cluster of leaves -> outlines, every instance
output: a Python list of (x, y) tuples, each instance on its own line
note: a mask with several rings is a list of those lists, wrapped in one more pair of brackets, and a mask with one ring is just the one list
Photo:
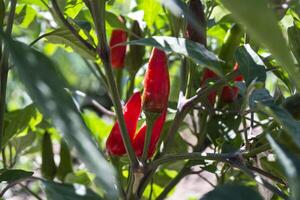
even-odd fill
[[(106, 36), (114, 29), (124, 29), (130, 36), (132, 23), (135, 19), (143, 29), (143, 38), (131, 41), (126, 44), (160, 48), (169, 53), (169, 67), (171, 79), (171, 90), (168, 115), (156, 154), (145, 170), (138, 186), (136, 195), (140, 198), (151, 199), (164, 199), (183, 178), (191, 174), (201, 174), (204, 170), (213, 174), (217, 179), (214, 190), (204, 195), (202, 199), (300, 199), (300, 161), (299, 157), (300, 149), (300, 97), (297, 93), (300, 88), (299, 72), (300, 54), (300, 5), (299, 1), (269, 0), (204, 0), (207, 23), (207, 47), (184, 38), (187, 22), (199, 27), (198, 23), (188, 10), (187, 2), (179, 0), (112, 0), (105, 3)], [(3, 126), (0, 130), (2, 158), (2, 168), (0, 172), (0, 182), (7, 183), (0, 194), (3, 199), (7, 190), (18, 184), (21, 190), (12, 190), (14, 195), (24, 195), (25, 190), (39, 199), (45, 192), (48, 199), (112, 199), (125, 198), (131, 185), (132, 170), (127, 156), (119, 158), (106, 155), (104, 145), (115, 116), (105, 72), (97, 51), (98, 38), (93, 18), (88, 7), (91, 1), (73, 0), (52, 1), (42, 0), (30, 0), (6, 1), (0, 0), (0, 68), (9, 70), (8, 83), (5, 71), (1, 70), (1, 99), (0, 119)], [(221, 88), (227, 84), (235, 84), (239, 89), (238, 99), (230, 103), (217, 102), (213, 107), (207, 101), (207, 95), (215, 89), (220, 97)], [(204, 68), (210, 68), (222, 78), (200, 89), (200, 81)], [(144, 73), (151, 48), (146, 48), (143, 65), (136, 75), (135, 88), (142, 90)], [(131, 74), (124, 70), (120, 92), (125, 101)], [(233, 83), (232, 67), (236, 62), (239, 66), (239, 73), (243, 75), (245, 81)], [(119, 14), (125, 17), (126, 23), (122, 24), (118, 19)], [(45, 171), (45, 166), (52, 169), (51, 174), (39, 173)], [(7, 29), (13, 24), (12, 37)], [(262, 188), (267, 188), (272, 194), (264, 193)], [(232, 31), (235, 26), (239, 27), (239, 33)], [(195, 170), (195, 166), (201, 167), (200, 171)], [(213, 153), (202, 154), (205, 150)], [(195, 138), (191, 143), (187, 138)], [(190, 93), (184, 97), (187, 89)], [(10, 60), (5, 62), (9, 54)]]

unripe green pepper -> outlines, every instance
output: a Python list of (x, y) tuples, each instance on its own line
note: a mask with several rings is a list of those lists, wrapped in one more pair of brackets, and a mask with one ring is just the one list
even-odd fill
[(233, 60), (234, 54), (234, 53), (239, 45), (240, 43), (240, 41), (244, 33), (241, 27), (237, 24), (233, 24), (231, 28), (228, 31), (225, 37), (224, 43), (221, 48), (219, 55), (219, 58), (227, 63), (228, 68), (230, 68), (226, 70), (228, 71), (232, 70), (232, 67), (234, 63), (228, 63)]
[(70, 152), (70, 151), (66, 142), (62, 139), (61, 141), (60, 154), (60, 162), (57, 171), (57, 178), (63, 182), (67, 174), (73, 172), (72, 162), (72, 158)]
[[(143, 64), (143, 58), (145, 54), (145, 48), (144, 46), (136, 45), (130, 45), (129, 47), (129, 51), (126, 57), (126, 65), (127, 69), (131, 75), (135, 74), (140, 68)], [(132, 25), (131, 32), (129, 39), (130, 41), (135, 40), (141, 39), (143, 36), (143, 34), (138, 22), (136, 21), (134, 21)]]
[(45, 133), (42, 139), (42, 157), (41, 172), (43, 177), (48, 180), (53, 180), (56, 174), (56, 165), (55, 165), (52, 143), (51, 138), (48, 132), (45, 132)]

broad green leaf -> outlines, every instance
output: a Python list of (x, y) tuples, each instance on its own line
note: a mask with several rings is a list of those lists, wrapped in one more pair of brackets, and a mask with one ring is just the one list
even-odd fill
[(36, 134), (31, 131), (29, 131), (25, 136), (17, 137), (12, 140), (12, 144), (14, 145), (16, 152), (16, 154), (20, 154), (21, 153), (30, 147), (31, 147), (36, 138)]
[(46, 38), (48, 42), (56, 44), (64, 44), (64, 45), (72, 47), (74, 50), (76, 52), (82, 56), (86, 58), (91, 60), (95, 60), (96, 56), (96, 52), (90, 49), (86, 49), (88, 48), (82, 44), (67, 28), (59, 28), (49, 33), (47, 33), (43, 36)]
[(33, 172), (26, 171), (22, 170), (13, 169), (9, 170), (4, 169), (0, 171), (0, 182), (1, 182), (5, 181), (9, 183), (10, 182), (11, 182), (22, 179), (29, 177), (33, 175)]
[(288, 28), (289, 44), (292, 51), (294, 55), (297, 60), (298, 64), (300, 64), (300, 28), (295, 25), (293, 26)]
[(23, 6), (17, 6), (16, 10), (16, 14), (15, 21), (19, 23), (22, 28), (28, 28), (36, 19), (37, 14), (36, 10), (31, 7), (32, 6), (25, 5)]
[(64, 181), (67, 183), (76, 183), (84, 185), (90, 185), (91, 181), (92, 183), (93, 177), (92, 178), (90, 174), (87, 174), (89, 173), (83, 170), (80, 171), (77, 171), (72, 173), (68, 173), (67, 176), (66, 176)]
[(142, 0), (138, 0), (137, 3), (138, 3), (138, 7), (139, 9), (144, 11), (144, 20), (149, 28), (152, 28), (154, 23), (158, 17), (160, 12), (162, 11), (162, 8), (158, 0), (148, 0), (146, 1)]
[(108, 12), (105, 13), (106, 16), (106, 20), (109, 25), (114, 28), (118, 28), (123, 29), (125, 30), (126, 28), (125, 24), (120, 21), (118, 17), (118, 16), (111, 12), (106, 11)]
[(267, 105), (262, 102), (261, 101), (258, 105), (258, 109), (259, 109), (267, 114), (272, 117), (273, 117), (276, 122), (280, 124), (285, 131), (289, 134), (292, 139), (293, 137), (294, 142), (300, 147), (300, 122), (294, 119), (293, 117), (288, 111), (281, 107), (274, 104)]
[(254, 190), (252, 188), (240, 185), (232, 185), (228, 184), (226, 185), (222, 185), (217, 187), (212, 191), (205, 194), (203, 198), (200, 199), (203, 200), (223, 200), (227, 199), (238, 200), (262, 200), (262, 197)]
[(48, 200), (99, 200), (103, 199), (90, 189), (87, 188), (83, 186), (74, 187), (76, 186), (69, 184), (63, 184), (54, 182), (46, 181), (42, 181), (45, 188), (46, 195)]
[(288, 152), (285, 148), (281, 146), (269, 135), (267, 135), (267, 138), (272, 148), (275, 152), (282, 167), (288, 179), (290, 190), (291, 188), (291, 194), (292, 200), (296, 200), (300, 199), (300, 160), (295, 155)]
[(29, 105), (23, 109), (17, 110), (6, 114), (6, 124), (4, 130), (4, 135), (2, 143), (3, 148), (11, 138), (16, 135), (26, 130), (30, 127), (30, 128), (34, 128), (37, 125), (42, 121), (42, 116), (33, 104), (32, 104), (30, 105)]
[(68, 0), (64, 11), (67, 16), (74, 19), (82, 9), (84, 4), (83, 4), (82, 0)]
[(272, 96), (270, 94), (268, 90), (263, 88), (264, 89), (257, 89), (253, 91), (249, 97), (249, 108), (253, 110), (257, 108), (257, 103), (263, 103), (265, 105), (272, 105), (274, 104), (274, 100)]
[(186, 39), (184, 38), (179, 38), (163, 36), (153, 36), (155, 37), (138, 40), (134, 40), (127, 43), (127, 44), (134, 45), (140, 45), (156, 47), (166, 51), (186, 56), (187, 57), (197, 64), (203, 65), (208, 68), (209, 68), (220, 75), (222, 75), (222, 72), (220, 72), (221, 66), (220, 68), (220, 63), (221, 61), (217, 58), (215, 54), (206, 49), (203, 45)]
[(90, 137), (90, 133), (79, 113), (70, 95), (66, 92), (65, 88), (68, 88), (65, 80), (60, 73), (55, 70), (55, 67), (53, 62), (43, 54), (31, 48), (20, 42), (11, 40), (5, 37), (3, 33), (0, 33), (3, 37), (7, 47), (8, 47), (12, 60), (21, 80), (26, 87), (31, 97), (41, 109), (42, 113), (46, 116), (50, 117), (55, 127), (62, 132), (66, 141), (76, 148), (79, 157), (85, 164), (90, 171), (96, 174), (95, 183), (102, 189), (103, 189), (107, 199), (117, 199), (118, 194), (117, 187), (117, 183), (114, 175), (114, 171), (110, 164), (106, 161), (101, 153), (93, 141)]
[(247, 85), (249, 85), (254, 81), (258, 82), (259, 81), (263, 82), (264, 83), (266, 79), (266, 73), (265, 69), (264, 64), (257, 54), (251, 49), (250, 45), (246, 45), (242, 46), (237, 49), (235, 55), (235, 57), (239, 65), (239, 69), (243, 75), (244, 78)]
[(26, 5), (34, 5), (39, 7), (44, 10), (48, 9), (47, 8), (47, 7), (48, 6), (43, 3), (45, 2), (47, 5), (48, 3), (49, 0), (42, 0), (44, 1), (39, 0), (18, 0), (19, 5), (20, 4), (22, 3)]
[(282, 66), (288, 73), (291, 78), (296, 84), (297, 89), (300, 89), (300, 74), (299, 69), (296, 68), (289, 50), (277, 23), (276, 17), (272, 11), (268, 6), (267, 0), (239, 0), (241, 1), (233, 0), (221, 0), (224, 6), (231, 11), (234, 18), (239, 22), (246, 27), (247, 32), (258, 42), (265, 46), (272, 54)]

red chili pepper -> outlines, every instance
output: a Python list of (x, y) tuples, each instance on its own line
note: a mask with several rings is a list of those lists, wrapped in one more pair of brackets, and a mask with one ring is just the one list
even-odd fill
[(116, 29), (112, 31), (112, 32), (109, 45), (111, 49), (110, 52), (110, 54), (111, 64), (113, 68), (119, 69), (124, 67), (126, 50), (126, 45), (118, 46), (114, 46), (121, 43), (126, 42), (127, 38), (127, 34), (124, 30), (118, 29)]
[[(158, 120), (157, 118), (153, 127), (152, 132), (150, 144), (148, 152), (148, 158), (152, 157), (155, 151), (157, 143), (161, 134), (161, 133), (166, 116), (167, 111), (166, 108), (159, 117)], [(145, 123), (140, 129), (134, 138), (133, 142), (133, 146), (137, 156), (139, 157), (142, 156), (146, 132), (147, 127)]]
[[(209, 81), (213, 79), (217, 79), (218, 78), (217, 74), (210, 70), (206, 68), (207, 69), (204, 69), (202, 78), (201, 82), (201, 86), (203, 86)], [(217, 96), (217, 92), (215, 90), (213, 91), (207, 96), (208, 100), (211, 105), (215, 104), (216, 96)]]
[(239, 88), (235, 86), (227, 86), (227, 85), (223, 87), (220, 99), (221, 99), (222, 102), (226, 103), (230, 103), (236, 100), (238, 96)]
[[(243, 81), (244, 79), (243, 75), (241, 75), (237, 76), (234, 80), (235, 81)], [(238, 71), (239, 67), (238, 63), (237, 62), (234, 66), (234, 71)]]
[[(140, 116), (142, 106), (141, 103), (141, 96), (140, 92), (135, 92), (128, 101), (123, 110), (126, 125), (130, 138), (132, 144), (135, 152), (137, 156), (141, 156), (143, 151), (144, 142), (146, 130), (146, 125), (143, 125), (137, 133), (136, 132), (137, 125), (139, 116)], [(118, 122), (117, 121), (111, 131), (106, 143), (106, 148), (109, 154), (117, 156), (121, 156), (126, 154), (126, 151), (121, 135)], [(148, 159), (154, 154), (156, 145), (159, 139), (161, 132), (166, 116), (166, 108), (164, 111), (156, 121), (153, 127), (150, 145), (148, 155)]]
[[(127, 129), (128, 132), (131, 140), (133, 140), (137, 126), (138, 119), (140, 115), (141, 111), (141, 96), (140, 92), (135, 92), (131, 97), (126, 104), (123, 110), (124, 117)], [(125, 154), (126, 152), (125, 146), (124, 146), (118, 122), (116, 122), (111, 131), (106, 143), (106, 147), (109, 153), (113, 155), (118, 155), (120, 156)]]
[(161, 113), (167, 108), (170, 89), (170, 82), (167, 63), (167, 57), (164, 51), (154, 48), (149, 61), (148, 68), (145, 75), (144, 84), (143, 101), (143, 105), (144, 111), (148, 112)]

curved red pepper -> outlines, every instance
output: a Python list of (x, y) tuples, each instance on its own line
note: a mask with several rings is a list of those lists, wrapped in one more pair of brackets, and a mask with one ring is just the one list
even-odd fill
[(168, 100), (170, 89), (170, 82), (167, 63), (167, 57), (164, 51), (160, 50), (161, 49), (154, 48), (149, 61), (148, 68), (146, 72), (144, 82), (143, 103), (143, 107), (145, 111), (150, 112), (154, 112), (159, 113), (163, 112), (166, 108), (168, 104)]
[(121, 43), (126, 42), (127, 38), (127, 34), (124, 30), (118, 29), (116, 29), (112, 31), (112, 32), (109, 45), (111, 50), (110, 49), (110, 54), (111, 64), (113, 68), (118, 68), (116, 69), (122, 68), (124, 67), (126, 50), (126, 45), (118, 46), (114, 46)]
[[(140, 116), (142, 106), (141, 103), (141, 96), (140, 92), (135, 92), (128, 101), (123, 110), (126, 125), (130, 138), (132, 144), (135, 152), (137, 156), (141, 156), (143, 151), (144, 142), (146, 130), (146, 125), (143, 125), (137, 133), (136, 132), (137, 125), (139, 116)], [(121, 135), (118, 122), (116, 122), (106, 142), (106, 148), (109, 154), (117, 156), (121, 156), (126, 154), (126, 151)], [(154, 154), (156, 145), (159, 139), (161, 132), (166, 116), (166, 108), (164, 111), (156, 121), (153, 127), (150, 145), (149, 147), (148, 158), (150, 158)]]
[[(209, 81), (213, 79), (217, 79), (218, 78), (217, 74), (210, 70), (206, 68), (205, 68), (203, 72), (203, 74), (201, 82), (201, 86), (203, 86)], [(217, 91), (215, 90), (213, 91), (207, 96), (208, 100), (211, 105), (215, 104), (216, 97), (217, 95)]]
[[(152, 157), (155, 151), (157, 143), (161, 134), (161, 133), (166, 116), (167, 110), (166, 110), (162, 112), (158, 119), (157, 118), (153, 127), (152, 132), (150, 144), (148, 152), (148, 158)], [(137, 156), (139, 157), (142, 156), (146, 132), (146, 129), (147, 127), (145, 123), (140, 129), (134, 138), (133, 146)]]
[[(224, 86), (222, 90), (221, 96), (220, 98), (221, 102), (228, 103), (230, 103), (236, 100), (238, 96), (239, 88), (235, 86)], [(202, 86), (210, 79), (214, 79), (218, 78), (217, 74), (216, 74), (212, 71), (208, 69), (204, 69), (202, 81), (201, 79), (201, 86)], [(216, 95), (217, 95), (216, 91), (212, 91), (208, 96), (208, 99), (211, 104), (213, 104), (215, 103)], [(234, 79), (235, 82), (239, 81), (243, 81), (244, 79), (242, 75), (240, 75), (235, 78)], [(238, 69), (238, 63), (236, 63), (234, 67), (234, 71), (237, 71)]]
[[(128, 133), (132, 141), (136, 131), (139, 115), (140, 117), (141, 109), (141, 96), (140, 92), (135, 92), (131, 97), (126, 104), (123, 110), (124, 117)], [(126, 152), (125, 146), (124, 146), (118, 122), (116, 122), (112, 129), (110, 134), (106, 142), (106, 147), (109, 153), (113, 155), (117, 155), (120, 156), (125, 154)]]

